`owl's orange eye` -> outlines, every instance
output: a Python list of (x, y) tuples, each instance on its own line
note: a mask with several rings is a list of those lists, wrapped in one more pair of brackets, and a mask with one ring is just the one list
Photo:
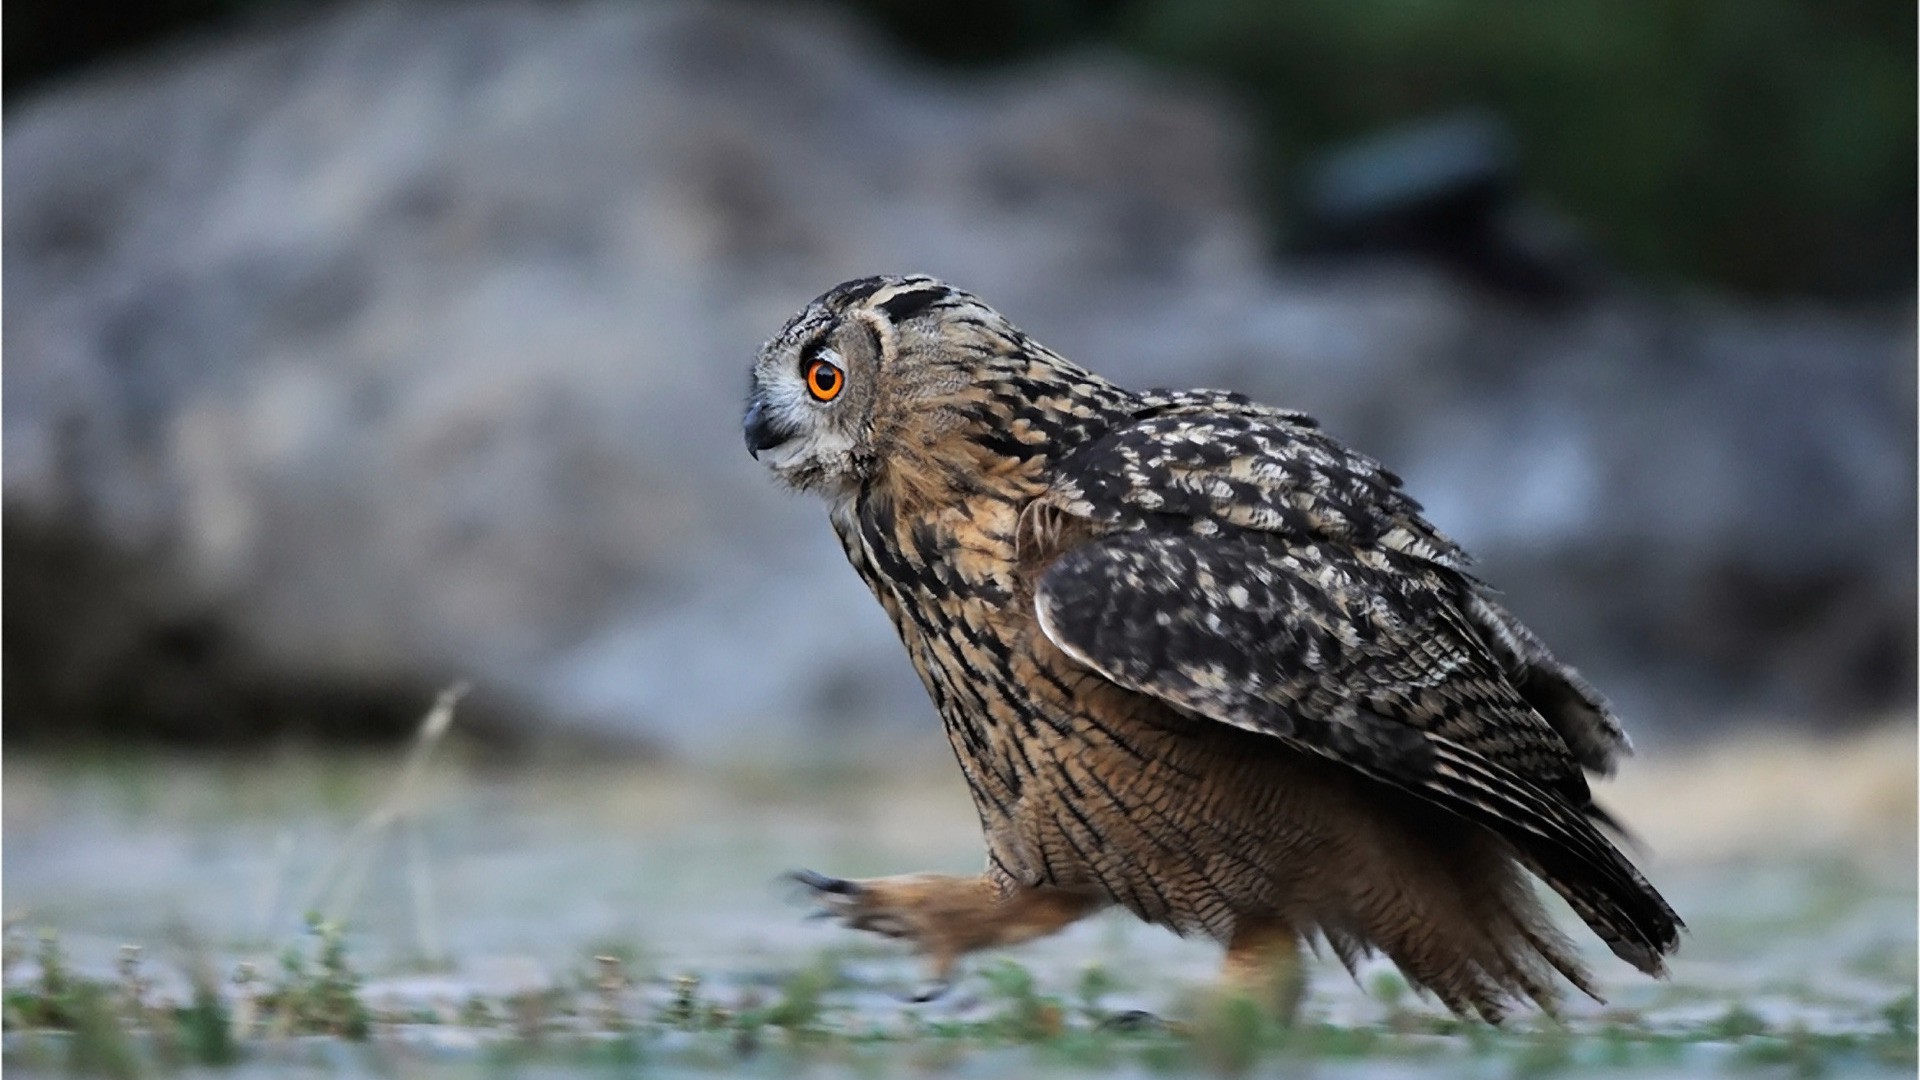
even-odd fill
[(824, 360), (816, 359), (807, 364), (805, 375), (806, 385), (811, 395), (817, 400), (823, 402), (830, 401), (840, 393), (844, 386), (844, 376), (839, 368)]

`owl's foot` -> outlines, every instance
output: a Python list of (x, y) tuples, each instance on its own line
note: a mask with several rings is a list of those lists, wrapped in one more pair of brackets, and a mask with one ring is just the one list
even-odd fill
[(848, 927), (910, 942), (929, 964), (929, 978), (911, 997), (916, 1001), (934, 1000), (950, 986), (959, 958), (977, 949), (1014, 944), (1054, 932), (1101, 906), (1096, 896), (1050, 888), (1007, 887), (985, 878), (963, 878), (933, 874), (912, 874), (850, 881), (800, 869), (787, 877), (807, 889), (820, 917), (835, 918)]
[(1299, 938), (1290, 925), (1276, 919), (1250, 919), (1237, 926), (1228, 946), (1222, 970), (1224, 988), (1231, 993), (1250, 998), (1283, 1024), (1292, 1024), (1305, 997), (1306, 983)]
[(890, 938), (913, 938), (917, 937), (912, 905), (899, 903), (897, 899), (888, 897), (886, 888), (881, 886), (890, 879), (854, 880), (832, 877), (809, 870), (790, 871), (787, 878), (808, 890), (810, 900), (817, 905), (810, 917), (836, 919), (849, 928), (875, 933)]

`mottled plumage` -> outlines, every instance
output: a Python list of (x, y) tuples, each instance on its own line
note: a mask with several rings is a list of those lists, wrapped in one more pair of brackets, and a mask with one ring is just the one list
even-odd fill
[(1515, 998), (1552, 1006), (1554, 971), (1591, 995), (1589, 977), (1539, 908), (1523, 869), (1546, 881), (1621, 958), (1654, 975), (1677, 943), (1678, 917), (1601, 831), (1583, 771), (1609, 772), (1628, 744), (1605, 702), (1467, 574), (1465, 553), (1426, 521), (1395, 475), (1328, 436), (1309, 417), (1212, 390), (1128, 392), (1038, 345), (977, 299), (926, 277), (850, 281), (815, 300), (766, 345), (755, 367), (746, 420), (748, 446), (790, 485), (825, 496), (847, 557), (892, 619), (942, 719), (982, 819), (988, 867), (979, 880), (920, 875), (855, 882), (800, 875), (849, 924), (914, 940), (943, 980), (958, 955), (1047, 933), (1110, 903), (1182, 933), (1204, 933), (1227, 945), (1230, 970), (1285, 968), (1302, 941), (1324, 940), (1347, 965), (1376, 949), (1456, 1011), (1497, 1019)]

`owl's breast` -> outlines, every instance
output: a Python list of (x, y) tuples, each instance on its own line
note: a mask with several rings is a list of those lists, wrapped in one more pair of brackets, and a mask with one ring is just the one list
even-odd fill
[(1025, 635), (1033, 623), (1029, 590), (1021, 583), (1013, 537), (1019, 509), (1011, 500), (982, 496), (909, 520), (894, 517), (885, 505), (870, 505), (836, 518), (835, 525), (850, 562), (887, 612), (937, 703), (965, 693), (962, 682), (997, 682), (1008, 674), (1012, 641)]
[(848, 558), (891, 619), (940, 717), (985, 818), (1013, 816), (1029, 775), (1035, 746), (1063, 728), (1068, 701), (1043, 679), (1036, 680), (1037, 623), (1017, 559), (1015, 531), (1022, 503), (981, 495), (907, 521), (894, 518), (885, 506), (868, 506), (860, 512), (836, 516), (836, 526)]

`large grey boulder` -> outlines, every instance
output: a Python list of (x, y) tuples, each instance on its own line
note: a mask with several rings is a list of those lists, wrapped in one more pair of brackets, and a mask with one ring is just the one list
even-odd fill
[[(86, 701), (34, 682), (50, 641), (66, 656), (100, 634), (119, 635), (90, 674), (135, 701), (151, 670), (123, 660), (179, 622), (218, 627), (219, 657), (172, 679), (396, 688), (390, 710), (461, 674), (504, 725), (606, 733), (698, 752), (788, 753), (842, 733), (933, 721), (888, 626), (841, 561), (819, 507), (777, 492), (739, 446), (739, 397), (754, 348), (805, 300), (841, 279), (881, 271), (927, 270), (981, 293), (1055, 348), (1133, 384), (1220, 384), (1320, 412), (1333, 429), (1396, 466), (1523, 613), (1642, 716), (1676, 721), (1719, 710), (1838, 715), (1902, 697), (1912, 665), (1912, 320), (1909, 312), (1847, 313), (1617, 294), (1542, 316), (1411, 266), (1292, 272), (1265, 262), (1243, 188), (1238, 124), (1216, 100), (1097, 56), (989, 78), (936, 77), (901, 65), (844, 20), (783, 6), (505, 1), (463, 5), (367, 4), (175, 50), (70, 82), (12, 107), (5, 130), (5, 488), (8, 582), (45, 581), (26, 601), (7, 591), (7, 680), (16, 732)], [(41, 565), (78, 545), (127, 570), (127, 586), (67, 604), (58, 582), (113, 578)], [(176, 707), (170, 725), (246, 728), (253, 698), (213, 695)]]

